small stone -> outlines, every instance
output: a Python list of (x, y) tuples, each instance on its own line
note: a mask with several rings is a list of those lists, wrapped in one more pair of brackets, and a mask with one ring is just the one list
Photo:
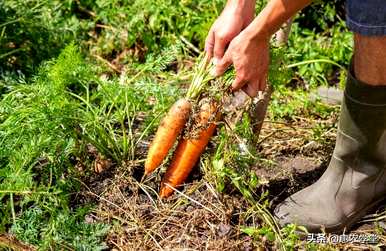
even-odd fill
[(311, 94), (311, 100), (314, 101), (318, 99), (322, 100), (320, 101), (322, 102), (329, 105), (340, 105), (343, 99), (343, 91), (339, 89), (331, 87), (327, 87), (321, 86), (315, 92)]
[(93, 219), (93, 215), (89, 214), (85, 215), (85, 222), (89, 224), (91, 224), (95, 222), (94, 217)]
[(186, 209), (186, 212), (190, 212), (194, 211), (195, 208), (194, 207), (189, 205)]
[(218, 227), (218, 235), (221, 237), (223, 237), (229, 234), (231, 230), (231, 226), (228, 224), (226, 224), (220, 223)]

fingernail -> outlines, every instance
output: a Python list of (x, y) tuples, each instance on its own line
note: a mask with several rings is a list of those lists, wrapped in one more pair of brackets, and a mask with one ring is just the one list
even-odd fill
[(214, 77), (218, 77), (217, 76), (216, 68), (214, 67), (210, 70), (209, 74)]
[(213, 60), (213, 64), (216, 65), (220, 62), (220, 59), (218, 58), (214, 58)]

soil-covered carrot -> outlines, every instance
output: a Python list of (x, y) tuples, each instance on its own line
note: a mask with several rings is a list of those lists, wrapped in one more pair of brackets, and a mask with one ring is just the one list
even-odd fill
[(173, 146), (178, 136), (183, 129), (187, 120), (188, 120), (191, 109), (191, 103), (186, 99), (181, 99), (175, 102), (165, 117), (163, 118), (154, 138), (150, 146), (145, 164), (145, 175), (149, 174), (159, 166), (163, 161), (168, 154), (169, 151)]
[(207, 55), (200, 58), (196, 67), (195, 67), (191, 85), (190, 85), (186, 95), (187, 98), (178, 100), (171, 108), (166, 116), (162, 121), (157, 131), (153, 141), (149, 149), (147, 158), (145, 164), (145, 175), (149, 174), (161, 164), (169, 152), (188, 119), (191, 109), (191, 104), (188, 100), (195, 100), (201, 93), (208, 82), (214, 78), (209, 73)]
[(205, 149), (216, 128), (216, 121), (220, 117), (216, 103), (205, 103), (201, 107), (197, 121), (195, 124), (199, 129), (198, 135), (189, 139), (182, 138), (179, 143), (175, 152), (170, 166), (167, 170), (161, 183), (160, 196), (164, 198), (169, 196), (173, 193), (173, 189), (168, 186), (169, 185), (174, 188), (182, 184), (186, 179), (202, 153)]

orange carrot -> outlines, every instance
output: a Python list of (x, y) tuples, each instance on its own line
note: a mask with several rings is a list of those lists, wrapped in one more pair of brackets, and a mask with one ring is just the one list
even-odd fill
[(169, 185), (174, 188), (182, 184), (186, 179), (206, 147), (216, 128), (216, 124), (215, 121), (209, 123), (210, 118), (214, 116), (216, 121), (219, 117), (219, 113), (215, 103), (210, 104), (206, 103), (201, 108), (196, 124), (200, 127), (202, 127), (198, 133), (198, 137), (189, 139), (182, 138), (179, 143), (175, 152), (170, 166), (167, 170), (161, 183), (160, 196), (164, 198), (169, 196), (173, 193), (173, 189), (168, 186)]
[(174, 144), (178, 136), (181, 132), (184, 127), (187, 120), (189, 116), (191, 109), (191, 103), (186, 99), (181, 99), (175, 102), (165, 117), (163, 118), (154, 138), (150, 146), (145, 164), (145, 175), (149, 174), (159, 166), (163, 161)]

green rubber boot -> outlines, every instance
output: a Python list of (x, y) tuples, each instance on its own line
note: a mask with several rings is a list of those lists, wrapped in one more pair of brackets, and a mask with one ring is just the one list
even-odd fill
[(344, 230), (349, 230), (351, 226), (367, 213), (366, 212), (386, 197), (386, 86), (371, 86), (357, 80), (350, 73), (347, 82), (338, 129), (336, 144), (332, 158), (327, 169), (319, 180), (312, 185), (296, 193), (277, 206), (275, 210), (275, 215), (281, 226), (292, 223), (306, 227), (309, 232), (321, 232), (322, 228), (325, 232), (340, 232)]

